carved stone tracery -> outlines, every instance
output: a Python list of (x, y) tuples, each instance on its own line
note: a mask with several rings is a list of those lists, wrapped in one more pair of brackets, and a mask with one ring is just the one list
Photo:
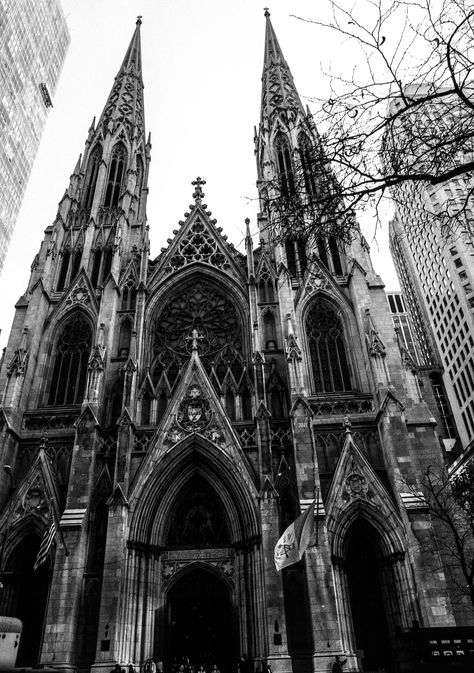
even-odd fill
[(212, 265), (218, 268), (223, 268), (226, 264), (226, 257), (220, 252), (215, 239), (211, 236), (203, 222), (198, 217), (191, 227), (188, 235), (183, 238), (179, 245), (178, 249), (171, 259), (170, 263), (174, 270), (178, 269), (192, 262), (204, 262)]

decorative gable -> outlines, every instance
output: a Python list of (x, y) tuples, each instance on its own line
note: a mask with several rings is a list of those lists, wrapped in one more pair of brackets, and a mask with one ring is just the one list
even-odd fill
[(158, 270), (164, 269), (167, 274), (177, 271), (195, 263), (202, 263), (229, 272), (234, 276), (241, 277), (245, 266), (245, 258), (235, 248), (232, 244), (227, 243), (227, 237), (221, 233), (222, 229), (216, 226), (216, 220), (211, 218), (211, 212), (206, 210), (207, 206), (202, 200), (204, 196), (201, 188), (206, 182), (199, 177), (192, 183), (196, 188), (193, 195), (195, 202), (189, 206), (191, 212), (185, 213), (186, 220), (180, 222), (181, 229), (174, 231), (175, 239), (168, 239), (169, 247), (162, 249), (162, 256), (159, 260)]
[[(325, 505), (327, 516), (327, 525), (329, 534), (336, 540), (342, 540), (345, 529), (359, 516), (365, 517), (383, 533), (389, 524), (390, 528), (387, 534), (400, 540), (403, 529), (403, 524), (395, 502), (356, 444), (350, 429), (350, 420), (345, 419), (346, 435), (344, 443), (330, 487)], [(395, 529), (400, 532), (394, 534)]]

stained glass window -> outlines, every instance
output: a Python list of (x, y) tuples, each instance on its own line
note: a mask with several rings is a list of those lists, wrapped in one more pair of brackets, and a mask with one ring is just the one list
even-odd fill
[(87, 374), (87, 367), (92, 341), (92, 332), (89, 322), (81, 315), (76, 315), (67, 323), (60, 334), (56, 344), (48, 403), (50, 405), (80, 404), (83, 399)]
[(343, 335), (342, 321), (330, 303), (320, 299), (313, 306), (306, 317), (306, 327), (309, 343), (315, 392), (326, 392), (347, 391), (352, 389), (351, 385), (347, 355)]

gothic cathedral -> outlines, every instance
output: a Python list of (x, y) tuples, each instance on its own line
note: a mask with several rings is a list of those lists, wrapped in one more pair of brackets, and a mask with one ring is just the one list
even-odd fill
[[(261, 206), (258, 248), (248, 233), (244, 255), (229, 243), (204, 203), (204, 179), (193, 181), (193, 203), (166, 249), (150, 260), (146, 207), (151, 144), (145, 133), (139, 20), (99, 122), (93, 124), (52, 226), (47, 226), (25, 293), (19, 300), (0, 375), (0, 423), (2, 530), (0, 614), (18, 616), (25, 622), (17, 664), (58, 666), (65, 670), (109, 670), (116, 662), (138, 666), (151, 657), (171, 673), (173, 661), (186, 656), (197, 666), (216, 664), (222, 673), (233, 673), (244, 652), (258, 672), (264, 659), (276, 673), (327, 672), (337, 654), (348, 660), (343, 670), (409, 670), (403, 635), (415, 625), (454, 625), (456, 617), (435, 544), (425, 550), (434, 533), (422, 504), (402, 488), (405, 478), (443, 460), (435, 420), (427, 405), (407, 352), (397, 343), (381, 279), (373, 270), (367, 244), (360, 233), (348, 244), (332, 236), (287, 235), (264, 206), (264, 189), (275, 180), (289, 190), (295, 162), (304, 168), (307, 153), (321, 142), (309, 112), (303, 107), (267, 12), (261, 116), (255, 143)], [(274, 546), (281, 534), (314, 501), (315, 528), (304, 559), (278, 573), (273, 565)], [(55, 510), (61, 527), (46, 561), (32, 571), (41, 541)], [(315, 176), (308, 174), (304, 189), (318, 191)]]

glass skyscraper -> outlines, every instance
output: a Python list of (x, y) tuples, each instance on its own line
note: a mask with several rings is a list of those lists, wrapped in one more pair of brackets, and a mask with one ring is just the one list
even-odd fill
[(3, 266), (9, 244), (45, 124), (48, 111), (52, 104), (51, 98), (54, 94), (70, 40), (69, 33), (62, 8), (58, 0), (0, 0), (0, 272)]

